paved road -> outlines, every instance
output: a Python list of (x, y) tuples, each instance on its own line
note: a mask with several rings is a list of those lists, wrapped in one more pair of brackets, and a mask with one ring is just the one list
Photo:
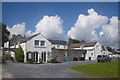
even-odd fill
[(3, 66), (3, 78), (13, 78), (11, 77), (16, 78), (85, 78), (85, 76), (81, 73), (74, 70), (69, 69), (70, 67), (78, 65), (88, 64), (92, 63), (96, 63), (96, 61), (77, 61), (75, 62), (69, 62), (57, 63), (53, 63), (37, 64), (32, 64), (16, 63), (8, 63), (7, 65)]

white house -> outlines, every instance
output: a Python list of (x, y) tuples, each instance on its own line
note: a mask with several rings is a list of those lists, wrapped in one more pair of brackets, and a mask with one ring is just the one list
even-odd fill
[(87, 52), (85, 56), (85, 59), (88, 60), (96, 60), (97, 59), (97, 55), (106, 54), (107, 51), (105, 50), (103, 50), (102, 46), (98, 43), (100, 42), (89, 42), (87, 43), (83, 43), (71, 44), (71, 48), (76, 49), (80, 49), (88, 51)]
[(35, 53), (33, 57), (34, 57), (34, 61), (37, 62), (39, 62), (39, 59), (41, 59), (45, 62), (51, 58), (47, 57), (51, 55), (48, 55), (49, 52), (51, 52), (51, 50), (53, 47), (59, 49), (66, 49), (67, 47), (66, 41), (60, 40), (51, 40), (46, 38), (40, 33), (34, 35), (32, 36), (27, 38), (23, 37), (20, 35), (15, 36), (9, 41), (5, 43), (4, 44), (4, 48), (10, 48), (8, 47), (13, 48), (18, 48), (20, 44), (24, 52), (24, 62), (28, 61), (27, 60), (27, 58), (30, 58), (30, 60), (32, 56), (30, 55), (32, 54), (27, 55), (27, 52), (37, 52), (39, 53)]

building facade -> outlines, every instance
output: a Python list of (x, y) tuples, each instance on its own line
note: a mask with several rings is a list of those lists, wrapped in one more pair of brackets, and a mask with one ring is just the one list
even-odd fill
[[(4, 44), (4, 48), (18, 48), (19, 46), (19, 44), (22, 48), (24, 52), (24, 62), (26, 62), (28, 57), (28, 59), (32, 57), (30, 56), (34, 57), (34, 61), (39, 63), (40, 59), (42, 59), (44, 63), (45, 62), (46, 62), (52, 58), (48, 57), (52, 54), (48, 55), (48, 53), (52, 51), (52, 48), (59, 49), (67, 49), (67, 46), (66, 41), (60, 40), (52, 40), (45, 38), (41, 33), (37, 33), (39, 34), (36, 34), (30, 37), (26, 38), (25, 38), (20, 35), (15, 36), (9, 41), (5, 43)], [(39, 53), (34, 53), (34, 55), (28, 54), (26, 53), (29, 52), (37, 52)]]
[[(99, 43), (100, 42), (82, 42), (80, 43), (72, 44), (71, 43), (70, 48), (78, 50), (86, 50), (87, 51), (85, 55), (85, 59), (88, 60), (96, 60), (97, 59), (97, 55), (104, 55), (102, 54), (107, 55), (107, 51), (104, 49), (102, 47)], [(71, 40), (70, 39), (70, 41), (71, 41)]]

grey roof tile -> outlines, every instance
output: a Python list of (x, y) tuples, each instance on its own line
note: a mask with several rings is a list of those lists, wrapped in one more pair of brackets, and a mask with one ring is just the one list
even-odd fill
[(52, 44), (56, 44), (65, 45), (67, 44), (67, 41), (61, 40), (54, 40), (48, 39)]

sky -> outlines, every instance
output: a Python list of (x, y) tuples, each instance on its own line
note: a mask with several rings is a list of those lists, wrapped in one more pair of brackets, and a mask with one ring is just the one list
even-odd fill
[(83, 40), (90, 42), (93, 41), (98, 41), (102, 44), (101, 45), (107, 46), (111, 46), (116, 47), (117, 45), (117, 40), (118, 36), (117, 32), (118, 28), (117, 24), (119, 23), (117, 22), (118, 16), (118, 3), (116, 2), (3, 2), (2, 7), (2, 22), (7, 25), (7, 29), (11, 32), (11, 36), (13, 34), (20, 34), (24, 36), (28, 37), (39, 32), (41, 32), (46, 37), (50, 39), (61, 39), (66, 40), (70, 37), (74, 39)]

